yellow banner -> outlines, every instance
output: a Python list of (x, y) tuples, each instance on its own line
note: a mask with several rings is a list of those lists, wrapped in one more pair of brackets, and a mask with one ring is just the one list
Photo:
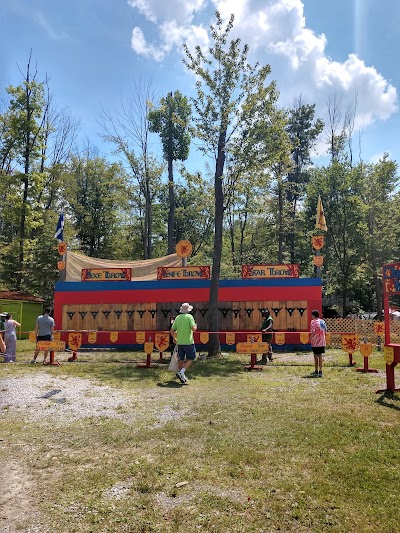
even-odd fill
[(145, 342), (145, 332), (141, 331), (137, 331), (136, 334), (136, 343), (139, 344), (144, 344)]
[(88, 334), (88, 343), (91, 344), (95, 344), (97, 340), (97, 331), (90, 331)]
[(36, 336), (35, 331), (30, 331), (29, 334), (29, 341), (33, 343), (36, 343)]
[(247, 334), (247, 341), (248, 343), (255, 342), (262, 342), (262, 334), (260, 333), (254, 333), (250, 334)]
[(118, 332), (112, 331), (114, 332), (110, 332), (110, 341), (114, 343), (118, 340), (119, 336), (119, 332)]
[(323, 208), (322, 201), (320, 196), (318, 196), (317, 209), (316, 221), (315, 228), (320, 230), (327, 231), (327, 226)]
[(283, 332), (275, 332), (274, 336), (276, 345), (281, 345), (285, 344), (285, 333)]
[(300, 335), (300, 340), (302, 344), (309, 344), (310, 340), (310, 336), (308, 332), (301, 332)]
[(147, 355), (150, 355), (153, 351), (154, 347), (154, 343), (152, 342), (145, 342), (144, 345), (144, 350)]
[(226, 344), (229, 345), (234, 345), (235, 343), (235, 333), (229, 332), (230, 333), (226, 333)]
[(61, 331), (54, 331), (53, 335), (54, 341), (58, 341), (61, 340)]
[(360, 352), (363, 357), (369, 357), (372, 353), (372, 343), (367, 343), (361, 342), (360, 345)]
[(244, 342), (240, 343), (237, 343), (236, 348), (236, 352), (242, 354), (260, 353), (264, 353), (268, 352), (269, 348), (269, 344), (265, 342), (250, 342), (242, 343)]
[(384, 336), (385, 332), (385, 323), (380, 321), (376, 322), (374, 322), (374, 333), (378, 336)]
[(201, 332), (200, 335), (200, 340), (202, 344), (207, 344), (209, 341), (209, 333), (207, 332)]
[(63, 341), (38, 341), (37, 345), (37, 349), (40, 351), (49, 351), (47, 350), (56, 351), (61, 351), (65, 350), (65, 342)]
[(384, 346), (384, 359), (386, 363), (386, 364), (391, 365), (394, 361), (394, 348), (391, 346)]
[(342, 334), (342, 349), (346, 352), (351, 354), (355, 352), (358, 349), (359, 345), (359, 338), (357, 334)]
[(164, 352), (165, 351), (169, 348), (170, 342), (170, 338), (169, 333), (156, 333), (155, 336), (155, 346), (160, 352)]
[(68, 345), (71, 350), (75, 351), (79, 349), (81, 345), (82, 341), (82, 333), (78, 332), (72, 332), (74, 333), (69, 333), (68, 338)]

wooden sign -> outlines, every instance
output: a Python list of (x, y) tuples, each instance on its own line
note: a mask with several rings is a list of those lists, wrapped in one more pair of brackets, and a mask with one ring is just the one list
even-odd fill
[(61, 331), (54, 331), (53, 336), (54, 341), (60, 341), (61, 339)]
[(231, 332), (227, 332), (226, 335), (226, 344), (229, 345), (234, 345), (235, 343), (235, 333)]
[(131, 281), (131, 268), (110, 268), (106, 269), (100, 268), (93, 268), (91, 269), (82, 269), (81, 274), (81, 281)]
[(309, 344), (310, 340), (310, 334), (307, 332), (301, 332), (300, 335), (300, 342), (303, 344)]
[(324, 245), (324, 236), (320, 235), (316, 236), (313, 236), (312, 239), (312, 247), (316, 250), (320, 250)]
[(253, 342), (255, 343), (249, 342), (240, 342), (242, 343), (237, 343), (236, 348), (236, 352), (240, 354), (264, 353), (268, 352), (269, 348), (269, 344), (265, 342)]
[(317, 255), (313, 257), (313, 264), (318, 267), (321, 267), (323, 265), (324, 261), (323, 256), (319, 255)]
[(209, 341), (209, 333), (207, 332), (201, 332), (199, 337), (202, 344), (207, 344)]
[(61, 351), (65, 350), (66, 343), (63, 341), (38, 341), (37, 344), (37, 349), (40, 351)]
[(57, 262), (57, 269), (61, 271), (65, 270), (66, 265), (64, 260), (61, 260)]
[(385, 323), (380, 321), (376, 322), (374, 322), (374, 333), (378, 336), (384, 336), (385, 332)]
[(72, 332), (74, 333), (69, 333), (68, 338), (68, 345), (71, 350), (75, 351), (79, 349), (81, 345), (82, 341), (82, 333), (78, 332)]
[(137, 331), (136, 334), (136, 343), (139, 344), (144, 344), (145, 342), (145, 332), (141, 331)]
[(192, 244), (187, 240), (182, 240), (177, 243), (176, 248), (176, 252), (179, 257), (187, 257), (191, 255), (192, 251)]
[(363, 355), (363, 357), (369, 357), (372, 353), (372, 343), (367, 343), (361, 342), (359, 347), (361, 355)]
[(210, 273), (211, 271), (210, 266), (188, 266), (184, 267), (157, 267), (157, 280), (191, 280), (206, 279), (210, 279)]
[(148, 355), (150, 355), (153, 351), (154, 347), (154, 343), (152, 342), (145, 342), (144, 345), (144, 352)]
[(346, 352), (350, 354), (352, 354), (358, 349), (359, 345), (359, 338), (357, 334), (343, 334), (342, 337), (342, 349)]
[(65, 242), (59, 242), (57, 247), (58, 253), (60, 256), (64, 256), (66, 254), (67, 248), (67, 243)]
[(254, 279), (277, 278), (299, 278), (299, 264), (263, 264), (261, 265), (242, 265), (242, 270), (241, 274), (243, 279)]
[(90, 331), (88, 334), (88, 343), (91, 344), (95, 344), (97, 340), (97, 331)]
[(160, 352), (164, 352), (165, 351), (169, 348), (170, 342), (170, 338), (169, 333), (156, 333), (155, 336), (155, 346)]
[(384, 359), (387, 365), (391, 365), (394, 361), (394, 347), (392, 346), (384, 346), (384, 351), (383, 356), (384, 354)]

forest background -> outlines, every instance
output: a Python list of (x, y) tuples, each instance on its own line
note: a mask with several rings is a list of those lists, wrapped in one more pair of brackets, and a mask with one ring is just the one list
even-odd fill
[[(344, 108), (339, 94), (333, 92), (327, 102), (326, 123), (315, 116), (315, 105), (300, 94), (289, 108), (278, 107), (279, 91), (269, 65), (250, 65), (247, 60), (248, 47), (230, 36), (234, 20), (224, 25), (218, 13), (211, 29), (213, 44), (208, 51), (185, 49), (185, 65), (197, 76), (196, 96), (190, 99), (176, 90), (160, 98), (152, 81), (138, 79), (122, 99), (120, 109), (112, 112), (104, 107), (98, 118), (102, 139), (113, 147), (112, 157), (99, 156), (94, 138), (78, 145), (79, 121), (66, 109), (58, 107), (49, 81), (31, 55), (22, 69), (20, 85), (1, 88), (0, 101), (0, 289), (25, 291), (52, 302), (54, 283), (58, 278), (56, 241), (54, 235), (60, 212), (65, 216), (64, 238), (70, 250), (105, 259), (145, 259), (173, 253), (177, 242), (185, 238), (193, 244), (192, 265), (212, 264), (215, 288), (220, 278), (239, 278), (242, 264), (279, 263), (299, 263), (302, 277), (316, 276), (310, 237), (314, 234), (318, 194), (322, 198), (327, 225), (322, 276), (325, 304), (337, 304), (341, 313), (382, 310), (381, 264), (399, 259), (400, 198), (397, 163), (385, 155), (376, 164), (363, 161), (362, 138), (354, 139), (353, 131), (357, 100), (352, 108)], [(325, 167), (312, 164), (313, 148), (322, 141), (326, 143), (328, 159)], [(198, 150), (203, 162), (200, 170), (194, 173), (184, 167), (190, 150)]]

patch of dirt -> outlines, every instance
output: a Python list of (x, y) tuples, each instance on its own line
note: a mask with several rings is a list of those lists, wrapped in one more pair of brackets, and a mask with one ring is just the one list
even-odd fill
[(0, 533), (19, 533), (42, 532), (47, 531), (41, 524), (39, 514), (35, 507), (35, 501), (40, 495), (36, 494), (35, 486), (31, 477), (25, 468), (17, 460), (0, 458)]

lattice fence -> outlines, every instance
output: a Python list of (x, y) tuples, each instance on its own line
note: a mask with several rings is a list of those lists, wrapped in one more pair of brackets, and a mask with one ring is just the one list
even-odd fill
[[(377, 345), (379, 342), (378, 336), (374, 332), (374, 320), (355, 319), (347, 318), (325, 319), (329, 332), (331, 332), (331, 347), (341, 348), (341, 333), (355, 333), (359, 335), (360, 342), (362, 342), (365, 338), (367, 342), (371, 342), (373, 345)], [(391, 342), (396, 343), (400, 343), (400, 321), (390, 321)], [(382, 347), (384, 343), (384, 336), (381, 340)]]

